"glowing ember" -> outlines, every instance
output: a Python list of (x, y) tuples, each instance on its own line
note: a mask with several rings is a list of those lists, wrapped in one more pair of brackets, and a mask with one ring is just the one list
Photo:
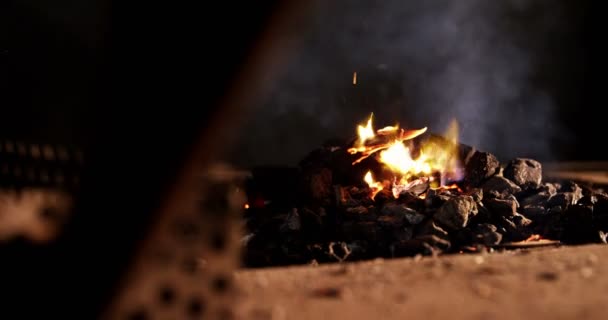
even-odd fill
[(353, 85), (356, 85), (357, 83), (357, 72), (354, 72), (353, 75)]
[(381, 191), (384, 188), (381, 182), (374, 181), (371, 171), (368, 171), (365, 176), (364, 180), (372, 190), (371, 198), (374, 199), (377, 193)]
[(245, 203), (247, 204), (244, 204), (244, 209), (249, 209), (250, 208), (249, 204)]
[[(454, 120), (450, 125), (446, 134), (446, 141), (427, 140), (422, 146), (415, 157), (410, 146), (404, 143), (426, 132), (427, 128), (412, 130), (405, 130), (397, 126), (388, 126), (376, 131), (373, 128), (373, 113), (365, 125), (358, 125), (358, 139), (355, 147), (347, 149), (350, 154), (359, 154), (359, 158), (353, 161), (353, 165), (373, 155), (377, 156), (377, 160), (388, 168), (394, 175), (394, 181), (392, 187), (393, 196), (397, 197), (403, 192), (426, 183), (434, 183), (434, 189), (455, 189), (460, 190), (457, 185), (446, 186), (447, 181), (456, 181), (462, 179), (462, 172), (458, 156), (457, 143), (458, 139), (458, 126)], [(374, 181), (369, 171), (364, 179), (374, 191), (372, 198), (384, 187), (378, 182)], [(441, 179), (432, 179), (436, 173)]]

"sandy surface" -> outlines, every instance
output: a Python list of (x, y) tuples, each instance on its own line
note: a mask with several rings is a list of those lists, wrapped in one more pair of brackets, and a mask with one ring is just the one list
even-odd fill
[(608, 311), (608, 245), (589, 245), (577, 247), (546, 248), (523, 251), (508, 251), (500, 253), (379, 260), (356, 263), (245, 270), (237, 272), (236, 279), (240, 292), (240, 315), (246, 319), (283, 319), (287, 320), (310, 319), (553, 319), (606, 319)]

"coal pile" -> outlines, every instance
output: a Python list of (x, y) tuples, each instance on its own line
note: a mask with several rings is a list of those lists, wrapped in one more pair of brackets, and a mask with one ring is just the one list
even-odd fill
[(372, 200), (370, 187), (361, 179), (367, 170), (382, 170), (382, 166), (371, 157), (353, 166), (353, 157), (346, 152), (349, 143), (332, 142), (310, 153), (297, 168), (268, 168), (255, 170), (248, 186), (249, 200), (245, 214), (247, 235), (243, 240), (246, 266), (253, 267), (343, 261), (407, 256), (473, 252), (484, 250), (500, 250), (503, 245), (543, 239), (555, 240), (564, 244), (605, 243), (608, 229), (608, 194), (602, 190), (583, 186), (571, 181), (543, 181), (542, 164), (532, 159), (517, 158), (502, 163), (494, 155), (459, 144), (459, 153), (465, 176), (456, 183), (457, 187), (444, 189), (430, 188), (423, 180), (417, 185), (395, 196), (390, 189), (380, 190)]

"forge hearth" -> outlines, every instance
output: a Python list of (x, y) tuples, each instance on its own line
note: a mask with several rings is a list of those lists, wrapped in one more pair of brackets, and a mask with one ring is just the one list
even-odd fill
[(446, 253), (474, 252), (546, 243), (580, 244), (605, 241), (605, 233), (608, 229), (608, 195), (603, 190), (580, 186), (572, 181), (543, 181), (542, 163), (532, 159), (518, 158), (501, 161), (491, 154), (457, 142), (452, 129), (445, 137), (425, 133), (426, 129), (408, 131), (391, 126), (373, 132), (370, 119), (366, 126), (359, 126), (359, 139), (347, 142), (331, 142), (310, 153), (297, 168), (255, 169), (248, 186), (249, 200), (245, 214), (249, 234), (244, 240), (246, 265), (251, 267), (351, 260)]

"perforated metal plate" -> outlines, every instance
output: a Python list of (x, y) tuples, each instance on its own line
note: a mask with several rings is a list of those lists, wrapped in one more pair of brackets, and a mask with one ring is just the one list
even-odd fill
[(213, 167), (201, 171), (190, 177), (175, 190), (172, 199), (161, 212), (161, 216), (140, 249), (120, 292), (105, 319), (235, 319), (235, 299), (232, 277), (232, 272), (239, 264), (240, 257), (239, 252), (239, 222), (245, 202), (245, 196), (240, 186), (245, 174), (241, 172), (234, 172), (225, 167)]
[(48, 242), (57, 237), (62, 227), (69, 217), (73, 203), (73, 194), (78, 188), (81, 170), (84, 163), (84, 155), (79, 149), (58, 145), (31, 143), (3, 139), (0, 143), (0, 243), (20, 236), (33, 242), (40, 243)]

